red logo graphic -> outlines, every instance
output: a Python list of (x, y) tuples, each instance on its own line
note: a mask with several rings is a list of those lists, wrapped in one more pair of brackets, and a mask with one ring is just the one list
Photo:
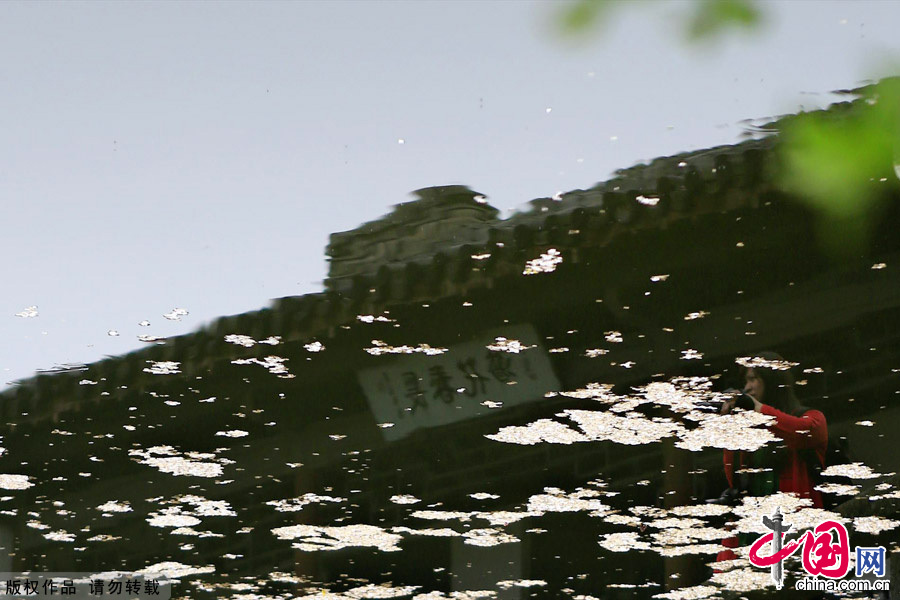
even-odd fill
[[(775, 540), (776, 530), (766, 534), (756, 540), (750, 548), (749, 557), (751, 564), (758, 567), (764, 567), (776, 565), (792, 554), (802, 545), (803, 547), (802, 561), (804, 569), (811, 575), (837, 579), (843, 578), (850, 569), (850, 549), (848, 532), (844, 525), (836, 521), (827, 520), (822, 522), (813, 529), (805, 532), (798, 540), (783, 544), (784, 530), (777, 530), (780, 539)], [(760, 556), (760, 552), (766, 544), (771, 544), (774, 551), (770, 556)]]

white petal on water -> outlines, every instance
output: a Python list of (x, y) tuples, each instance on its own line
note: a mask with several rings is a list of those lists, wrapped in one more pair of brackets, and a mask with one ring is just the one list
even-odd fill
[(379, 322), (392, 323), (397, 321), (395, 320), (383, 315), (357, 315), (357, 320), (364, 323), (370, 324), (375, 322)]
[(169, 446), (157, 446), (145, 450), (135, 449), (129, 450), (129, 455), (142, 458), (137, 462), (157, 468), (162, 472), (177, 475), (184, 475), (211, 478), (220, 477), (224, 471), (221, 463), (225, 462), (222, 458), (215, 462), (207, 462), (179, 456), (179, 453)]
[(665, 518), (668, 514), (666, 510), (661, 508), (651, 506), (637, 505), (629, 508), (629, 511), (636, 515), (646, 518)]
[(745, 411), (740, 411), (725, 415), (714, 415), (701, 423), (700, 427), (681, 433), (680, 440), (675, 443), (676, 447), (693, 451), (698, 451), (708, 448), (716, 448), (734, 450), (754, 451), (770, 443), (777, 442), (779, 438), (766, 429), (759, 428), (761, 424), (770, 422), (771, 418), (760, 413)]
[(722, 586), (727, 590), (739, 592), (747, 592), (759, 590), (771, 587), (775, 587), (768, 569), (746, 568), (741, 569), (736, 569), (722, 573), (715, 573), (711, 579), (712, 582)]
[(590, 441), (588, 437), (572, 429), (561, 423), (547, 419), (542, 419), (525, 426), (509, 426), (501, 428), (496, 434), (486, 435), (485, 437), (494, 441), (524, 445), (532, 445), (543, 442), (562, 444), (569, 444)]
[(686, 546), (694, 544), (698, 541), (714, 542), (717, 547), (716, 554), (721, 548), (721, 540), (730, 537), (731, 533), (723, 529), (711, 527), (697, 527), (686, 529), (667, 529), (651, 535), (656, 545), (668, 547), (681, 546)]
[(300, 539), (292, 547), (308, 552), (337, 550), (347, 547), (374, 547), (385, 552), (401, 551), (397, 544), (402, 540), (402, 536), (390, 533), (381, 528), (370, 525), (351, 525), (339, 527), (324, 527), (305, 525), (296, 525), (276, 528), (271, 531), (278, 539), (287, 540)]
[(30, 306), (19, 312), (15, 314), (16, 317), (25, 318), (33, 318), (38, 316), (38, 306)]
[(501, 496), (497, 495), (483, 492), (478, 492), (476, 493), (470, 493), (469, 496), (474, 499), (479, 500), (497, 499)]
[(519, 521), (528, 517), (536, 517), (541, 515), (540, 512), (528, 510), (530, 511), (479, 511), (471, 514), (474, 518), (486, 520), (493, 526), (505, 526)]
[(395, 598), (409, 595), (416, 591), (421, 586), (411, 586), (393, 587), (388, 584), (377, 585), (375, 584), (370, 584), (350, 589), (343, 593), (344, 597), (352, 599), (384, 599)]
[(392, 527), (390, 532), (399, 534), (404, 533), (412, 535), (418, 535), (432, 537), (462, 537), (461, 533), (449, 528), (432, 528), (414, 529), (403, 526)]
[(174, 308), (171, 312), (164, 314), (163, 317), (169, 320), (180, 321), (182, 317), (186, 316), (190, 313), (186, 309), (182, 308)]
[(310, 504), (321, 503), (339, 503), (347, 501), (347, 498), (323, 495), (319, 495), (312, 493), (307, 493), (302, 496), (295, 498), (280, 500), (269, 501), (265, 504), (275, 507), (278, 512), (296, 512), (301, 510), (306, 506)]
[(105, 534), (98, 534), (86, 539), (86, 541), (91, 542), (98, 542), (115, 541), (121, 539), (121, 536), (116, 536)]
[(181, 372), (179, 368), (180, 366), (180, 362), (172, 361), (157, 361), (147, 360), (146, 362), (150, 364), (150, 367), (144, 368), (142, 372), (158, 375), (176, 374)]
[(504, 337), (496, 337), (494, 343), (486, 346), (488, 350), (499, 352), (504, 352), (516, 354), (522, 351), (537, 347), (534, 345), (524, 345), (518, 340), (512, 339), (508, 339)]
[(713, 544), (690, 544), (678, 546), (665, 546), (656, 550), (662, 557), (672, 557), (696, 554), (717, 555), (723, 549), (721, 543)]
[(16, 474), (0, 474), (0, 489), (15, 490), (20, 490), (30, 488), (36, 484), (29, 482), (29, 476)]
[(861, 463), (857, 462), (847, 464), (835, 465), (829, 466), (826, 470), (822, 472), (822, 476), (828, 477), (833, 476), (841, 476), (853, 479), (871, 479), (885, 476), (887, 474), (881, 474), (874, 471), (869, 467)]
[(199, 538), (221, 538), (226, 537), (222, 534), (218, 533), (214, 533), (210, 531), (198, 531), (190, 527), (179, 527), (169, 532), (173, 535), (188, 536), (195, 536)]
[(160, 512), (151, 512), (146, 520), (151, 526), (165, 528), (191, 527), (202, 523), (199, 518), (181, 512), (180, 508), (176, 507), (167, 508)]
[(611, 524), (631, 526), (636, 526), (640, 525), (641, 521), (639, 518), (629, 515), (612, 514), (604, 517), (604, 521)]
[(669, 592), (658, 594), (653, 596), (654, 599), (669, 600), (701, 600), (712, 597), (719, 593), (720, 588), (713, 586), (698, 585), (696, 586), (683, 588)]
[(659, 529), (678, 529), (695, 528), (701, 526), (703, 522), (702, 520), (695, 518), (687, 518), (665, 517), (667, 518), (655, 519), (647, 523), (648, 526)]
[(875, 501), (885, 499), (900, 499), (900, 490), (894, 490), (894, 491), (881, 495), (873, 495), (869, 497), (870, 501)]
[(574, 398), (585, 399), (591, 398), (607, 402), (614, 401), (620, 397), (611, 393), (613, 386), (610, 384), (589, 383), (586, 388), (580, 388), (576, 390), (561, 392), (561, 395)]
[(528, 511), (535, 514), (540, 514), (548, 512), (564, 512), (593, 511), (596, 513), (608, 512), (608, 507), (599, 500), (579, 498), (576, 494), (568, 494), (548, 493), (546, 494), (537, 494), (530, 497), (528, 501)]
[(497, 582), (497, 587), (504, 589), (508, 589), (514, 587), (539, 587), (546, 586), (547, 582), (544, 580), (533, 580), (520, 579), (516, 580), (503, 580)]
[(626, 445), (639, 445), (656, 442), (670, 436), (683, 433), (684, 429), (680, 424), (666, 420), (656, 419), (652, 420), (635, 413), (631, 413), (625, 417), (618, 416), (610, 412), (579, 410), (570, 409), (561, 413), (577, 423), (587, 437), (592, 440), (605, 440)]
[(281, 343), (281, 339), (280, 336), (271, 336), (263, 340), (254, 340), (252, 337), (240, 334), (229, 334), (224, 337), (224, 340), (229, 343), (246, 347), (252, 347), (257, 344), (277, 345)]
[(784, 360), (772, 360), (754, 356), (747, 356), (735, 359), (735, 363), (746, 368), (758, 368), (760, 367), (775, 370), (788, 370), (799, 365), (800, 364)]
[(612, 552), (627, 552), (633, 550), (650, 550), (650, 543), (638, 539), (638, 532), (621, 532), (608, 534), (601, 536), (599, 543), (601, 547)]
[(823, 493), (841, 496), (852, 496), (859, 492), (860, 487), (855, 485), (848, 485), (833, 483), (826, 483), (815, 486), (815, 489)]
[(412, 513), (411, 516), (414, 518), (418, 518), (428, 520), (439, 520), (443, 521), (458, 520), (461, 522), (468, 522), (477, 512), (446, 511), (430, 510), (420, 510)]
[(181, 563), (170, 561), (153, 564), (135, 573), (146, 578), (155, 577), (166, 577), (170, 579), (175, 579), (190, 575), (214, 573), (216, 568), (212, 565), (208, 565), (202, 567), (186, 565)]
[[(676, 383), (658, 382), (653, 382), (642, 388), (637, 388), (638, 393), (642, 392), (643, 400), (667, 408), (676, 413), (688, 413), (696, 409), (698, 401), (707, 399), (708, 395), (705, 391), (698, 393), (697, 386), (699, 382), (691, 380), (676, 380)], [(634, 397), (623, 397), (623, 400), (634, 402)]]
[(895, 529), (900, 525), (900, 521), (888, 519), (876, 516), (870, 516), (866, 517), (857, 517), (853, 519), (853, 530), (859, 532), (877, 535), (883, 532)]
[(231, 517), (236, 516), (236, 512), (233, 510), (228, 502), (224, 500), (210, 500), (200, 496), (193, 495), (177, 496), (174, 501), (183, 504), (190, 505), (194, 507), (189, 513), (198, 516), (222, 516)]
[(224, 340), (229, 343), (246, 347), (251, 347), (255, 345), (256, 341), (252, 337), (244, 335), (236, 334), (230, 334), (225, 336), (224, 335)]
[(401, 495), (395, 495), (390, 498), (390, 501), (395, 504), (404, 505), (415, 504), (421, 501), (420, 499), (408, 494)]
[(546, 253), (542, 253), (540, 257), (527, 261), (522, 275), (532, 275), (542, 273), (547, 273), (555, 271), (559, 264), (563, 263), (563, 258), (560, 252), (554, 248), (550, 248)]
[(465, 544), (483, 547), (490, 547), (502, 544), (519, 542), (520, 540), (514, 536), (493, 528), (486, 528), (482, 529), (475, 529), (467, 531), (463, 535)]
[(702, 311), (692, 312), (684, 317), (684, 320), (694, 320), (702, 318), (711, 314), (707, 311), (700, 310)]
[(769, 496), (753, 497), (744, 497), (740, 506), (734, 507), (734, 513), (739, 517), (739, 521), (735, 524), (735, 530), (742, 533), (749, 533), (762, 534), (768, 532), (761, 521), (763, 516), (771, 516), (777, 508), (784, 516), (784, 521), (793, 525), (795, 532), (814, 527), (824, 520), (833, 520), (850, 526), (849, 520), (838, 513), (813, 507), (810, 499), (802, 499), (794, 495), (780, 492)]
[(304, 345), (304, 348), (309, 352), (317, 353), (322, 351), (326, 348), (321, 342), (317, 341), (312, 342)]
[(58, 530), (44, 534), (44, 538), (53, 541), (58, 541), (62, 542), (71, 543), (75, 541), (75, 534), (69, 533), (63, 530)]
[(429, 356), (442, 354), (448, 351), (448, 348), (437, 347), (433, 347), (427, 344), (421, 343), (414, 347), (406, 345), (396, 347), (388, 344), (380, 340), (372, 340), (372, 347), (363, 349), (371, 355), (376, 356), (387, 354), (408, 354), (421, 353)]
[(142, 342), (151, 343), (164, 341), (166, 339), (165, 337), (149, 335), (145, 334), (137, 335), (137, 339)]
[(128, 502), (119, 502), (116, 500), (112, 500), (95, 507), (99, 510), (106, 513), (119, 513), (130, 512), (132, 509)]
[(249, 435), (248, 431), (240, 430), (228, 430), (226, 431), (220, 431), (216, 432), (216, 436), (235, 438), (245, 437)]
[(701, 504), (697, 505), (687, 505), (675, 507), (669, 510), (670, 514), (682, 516), (693, 516), (697, 517), (710, 516), (720, 516), (731, 512), (731, 507), (725, 505), (715, 504)]
[(239, 365), (256, 364), (264, 367), (271, 373), (283, 378), (293, 378), (294, 376), (290, 374), (287, 368), (283, 363), (290, 359), (277, 356), (268, 356), (263, 359), (253, 358), (232, 360), (231, 363)]
[(305, 576), (299, 576), (295, 574), (277, 571), (273, 571), (268, 574), (268, 580), (283, 583), (294, 583), (292, 584), (308, 583), (309, 579)]

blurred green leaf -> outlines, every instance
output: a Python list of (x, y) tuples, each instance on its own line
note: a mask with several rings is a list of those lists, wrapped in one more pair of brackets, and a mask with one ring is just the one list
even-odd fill
[(753, 0), (697, 0), (695, 11), (688, 27), (688, 34), (691, 40), (707, 39), (715, 36), (731, 28), (751, 28), (759, 24), (763, 15)]
[(863, 98), (843, 110), (832, 110), (801, 115), (785, 121), (781, 131), (783, 168), (781, 179), (782, 185), (808, 203), (818, 217), (819, 235), (832, 254), (846, 254), (857, 251), (864, 245), (867, 227), (877, 216), (884, 186), (897, 184), (896, 165), (900, 148), (900, 78), (885, 80), (863, 91)]
[(615, 0), (578, 0), (560, 12), (559, 23), (564, 33), (575, 35), (582, 35), (602, 24), (613, 6), (619, 2)]
[[(754, 0), (694, 0), (686, 29), (689, 40), (698, 40), (713, 37), (731, 28), (750, 28), (762, 22), (762, 13)], [(604, 24), (615, 8), (666, 4), (658, 0), (577, 0), (566, 4), (564, 9), (559, 13), (558, 24), (564, 34), (582, 36)]]

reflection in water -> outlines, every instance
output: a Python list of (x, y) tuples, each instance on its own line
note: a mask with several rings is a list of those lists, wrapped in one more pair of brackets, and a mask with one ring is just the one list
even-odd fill
[[(764, 532), (759, 519), (777, 507), (801, 530), (829, 516), (850, 526), (854, 543), (898, 549), (900, 457), (892, 449), (900, 380), (898, 242), (891, 225), (875, 231), (870, 252), (856, 263), (830, 264), (812, 239), (808, 210), (772, 186), (773, 138), (662, 159), (624, 171), (612, 181), (550, 199), (532, 200), (530, 210), (505, 220), (477, 194), (461, 186), (427, 189), (383, 219), (331, 237), (331, 271), (324, 293), (279, 299), (272, 308), (221, 319), (195, 334), (163, 340), (132, 354), (24, 381), (1, 397), (5, 420), (0, 458), (0, 537), (9, 570), (163, 573), (178, 580), (175, 597), (516, 598), (529, 596), (703, 598), (733, 591), (774, 590), (767, 571), (751, 567), (740, 548), (737, 559), (712, 565), (725, 537)], [(743, 497), (735, 506), (706, 503), (725, 489), (721, 449), (753, 451), (774, 444), (770, 417), (745, 410), (721, 416), (711, 409), (739, 379), (740, 365), (755, 367), (754, 352), (774, 347), (791, 360), (802, 402), (827, 414), (829, 435), (845, 460), (824, 470), (821, 491), (837, 499), (826, 509), (786, 493)], [(890, 196), (897, 217), (897, 188), (882, 185)], [(788, 586), (801, 567), (788, 561)]]

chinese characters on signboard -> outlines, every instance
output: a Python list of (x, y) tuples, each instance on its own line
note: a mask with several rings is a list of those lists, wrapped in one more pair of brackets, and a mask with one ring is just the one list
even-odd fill
[[(559, 384), (536, 332), (530, 325), (517, 325), (486, 333), (472, 341), (450, 347), (447, 352), (430, 356), (420, 354), (384, 357), (385, 365), (364, 370), (357, 374), (374, 415), (379, 422), (393, 423), (392, 427), (383, 429), (387, 441), (399, 439), (420, 428), (439, 426), (486, 414), (492, 408), (513, 406), (541, 399), (547, 392), (558, 390)], [(495, 349), (498, 336), (519, 342), (508, 349)]]

